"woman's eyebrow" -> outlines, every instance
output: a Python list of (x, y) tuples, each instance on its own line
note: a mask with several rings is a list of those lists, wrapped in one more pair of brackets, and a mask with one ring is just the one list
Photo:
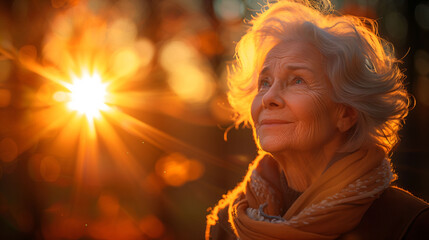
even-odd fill
[(288, 64), (284, 67), (287, 69), (292, 71), (297, 70), (306, 70), (311, 72), (314, 73), (313, 69), (308, 67), (304, 65), (294, 65)]
[(262, 75), (266, 73), (270, 70), (268, 66), (264, 66), (266, 67), (263, 67), (259, 74), (260, 75)]
[[(288, 64), (287, 63), (282, 66), (283, 69), (286, 69), (290, 71), (301, 70), (306, 70), (312, 73), (314, 73), (313, 69), (304, 65)], [(259, 74), (260, 75), (266, 74), (266, 73), (270, 71), (270, 67), (268, 66), (264, 66), (266, 67), (263, 67)]]

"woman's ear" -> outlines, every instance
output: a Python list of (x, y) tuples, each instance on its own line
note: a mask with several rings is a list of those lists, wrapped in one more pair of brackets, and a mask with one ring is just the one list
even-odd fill
[(347, 131), (351, 128), (356, 124), (358, 114), (357, 110), (352, 107), (344, 105), (341, 105), (339, 111), (339, 113), (337, 121), (337, 127), (341, 133), (342, 131), (343, 133)]

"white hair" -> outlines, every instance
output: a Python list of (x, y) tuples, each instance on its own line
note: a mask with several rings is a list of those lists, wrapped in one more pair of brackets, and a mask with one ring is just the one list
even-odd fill
[(251, 22), (252, 26), (237, 44), (234, 64), (231, 66), (228, 81), (229, 86), (228, 99), (236, 114), (235, 123), (237, 127), (242, 123), (253, 126), (250, 111), (250, 107), (257, 90), (257, 76), (267, 53), (278, 43), (294, 40), (306, 41), (317, 47), (326, 60), (326, 71), (333, 101), (356, 109), (358, 113), (357, 123), (348, 132), (348, 138), (342, 149), (344, 151), (353, 151), (361, 147), (365, 144), (376, 144), (384, 148), (386, 153), (390, 152), (399, 140), (398, 133), (408, 113), (410, 105), (410, 96), (405, 89), (404, 82), (405, 76), (398, 67), (399, 60), (394, 56), (393, 46), (378, 36), (376, 22), (369, 19), (340, 15), (330, 10), (330, 2), (316, 6), (304, 1), (282, 1), (269, 5), (267, 10), (254, 18)]

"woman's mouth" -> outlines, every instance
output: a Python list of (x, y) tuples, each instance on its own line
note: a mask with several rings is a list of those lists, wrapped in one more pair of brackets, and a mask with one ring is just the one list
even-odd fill
[(290, 122), (285, 120), (275, 119), (265, 119), (259, 122), (260, 127), (261, 126), (265, 125), (270, 126), (268, 125), (273, 125), (288, 124), (292, 122)]

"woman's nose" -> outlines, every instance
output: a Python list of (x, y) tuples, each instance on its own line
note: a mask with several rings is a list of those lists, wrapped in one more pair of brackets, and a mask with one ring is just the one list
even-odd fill
[(282, 95), (282, 91), (281, 87), (277, 84), (273, 84), (269, 89), (264, 95), (262, 99), (262, 103), (264, 108), (280, 108), (284, 106), (284, 101)]

